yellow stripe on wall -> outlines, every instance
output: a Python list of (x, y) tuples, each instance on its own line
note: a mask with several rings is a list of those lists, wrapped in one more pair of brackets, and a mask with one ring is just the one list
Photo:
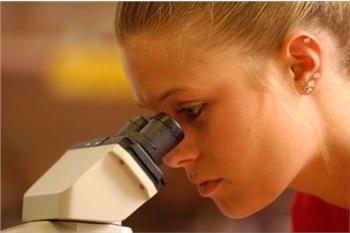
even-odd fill
[(45, 81), (48, 85), (51, 91), (60, 97), (71, 99), (113, 99), (117, 98), (128, 99), (132, 98), (131, 90), (128, 84), (118, 53), (117, 46), (98, 46), (91, 44), (74, 44), (62, 46), (54, 52), (49, 60), (47, 72), (47, 77)]

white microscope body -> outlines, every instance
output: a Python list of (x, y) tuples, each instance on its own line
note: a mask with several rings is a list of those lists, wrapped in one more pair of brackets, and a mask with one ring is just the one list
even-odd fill
[(160, 188), (165, 185), (162, 172), (158, 168), (164, 155), (172, 149), (182, 140), (184, 136), (180, 126), (175, 121), (165, 114), (161, 113), (147, 120), (141, 117), (134, 118), (118, 132), (116, 136), (108, 137), (77, 144), (70, 149), (24, 194), (23, 205), (23, 221), (28, 223), (6, 229), (5, 232), (107, 232), (132, 233), (131, 229), (121, 225), (121, 222), (157, 193)]

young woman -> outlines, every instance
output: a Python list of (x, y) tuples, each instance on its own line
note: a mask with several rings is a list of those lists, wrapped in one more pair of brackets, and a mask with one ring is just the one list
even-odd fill
[(297, 192), (291, 208), (293, 231), (349, 231), (349, 178), (350, 132), (350, 3), (282, 2), (278, 3), (238, 2), (222, 3), (216, 2), (176, 3), (166, 2), (162, 3), (118, 3), (116, 18), (116, 32), (128, 78), (130, 82), (139, 105), (157, 112), (167, 112), (181, 124), (185, 133), (185, 139), (175, 150), (165, 157), (164, 162), (171, 167), (185, 169), (190, 182), (197, 186), (201, 196), (211, 198), (224, 215), (233, 218), (241, 218), (251, 215), (268, 205), (289, 186)]

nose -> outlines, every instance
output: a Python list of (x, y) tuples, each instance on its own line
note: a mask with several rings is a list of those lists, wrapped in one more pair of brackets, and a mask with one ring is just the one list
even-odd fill
[(198, 144), (197, 144), (193, 133), (188, 132), (184, 131), (185, 136), (182, 142), (178, 145), (164, 157), (163, 158), (163, 163), (168, 166), (172, 168), (177, 168), (184, 167), (192, 163), (199, 157), (199, 153)]

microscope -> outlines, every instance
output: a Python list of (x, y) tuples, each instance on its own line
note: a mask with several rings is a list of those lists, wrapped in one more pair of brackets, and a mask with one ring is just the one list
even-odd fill
[(8, 233), (19, 232), (105, 232), (132, 233), (131, 228), (121, 225), (122, 221), (158, 192), (165, 184), (164, 176), (159, 167), (162, 163), (162, 158), (184, 138), (184, 134), (179, 124), (164, 112), (148, 118), (140, 116), (135, 117), (122, 127), (115, 136), (100, 138), (75, 144), (61, 156), (59, 160), (24, 193), (22, 220), (27, 223), (3, 230)]

